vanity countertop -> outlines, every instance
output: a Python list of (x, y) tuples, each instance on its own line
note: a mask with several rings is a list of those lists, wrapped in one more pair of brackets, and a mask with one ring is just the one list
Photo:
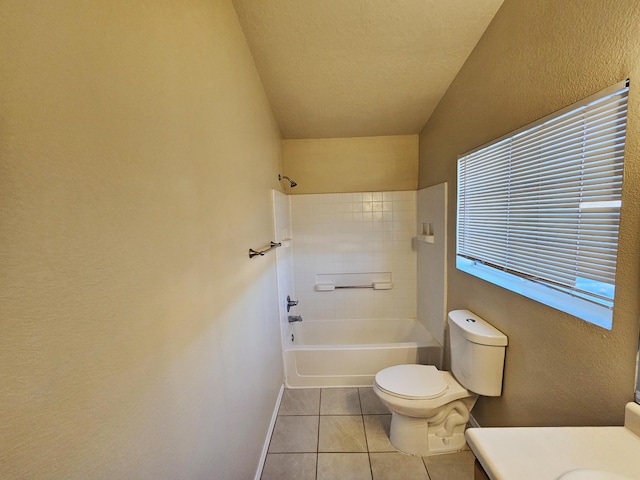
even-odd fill
[(590, 469), (609, 472), (640, 480), (640, 405), (629, 403), (625, 411), (625, 426), (599, 427), (517, 427), (495, 428), (470, 428), (466, 434), (468, 443), (488, 475), (493, 480), (554, 480), (571, 471), (582, 469)]

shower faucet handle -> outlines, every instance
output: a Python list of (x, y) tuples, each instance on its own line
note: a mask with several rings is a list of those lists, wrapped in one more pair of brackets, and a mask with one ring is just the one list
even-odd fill
[(291, 307), (295, 306), (299, 303), (298, 302), (297, 300), (291, 300), (289, 295), (288, 295), (286, 300), (287, 302), (287, 312), (289, 312)]

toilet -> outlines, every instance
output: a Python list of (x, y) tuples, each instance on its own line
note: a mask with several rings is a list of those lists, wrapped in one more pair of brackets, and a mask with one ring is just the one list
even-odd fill
[(437, 370), (436, 366), (411, 364), (394, 366), (383, 369), (376, 374), (373, 389), (382, 402), (392, 413), (390, 440), (394, 447), (405, 453), (424, 456), (453, 452), (462, 449), (465, 444), (464, 430), (469, 418), (469, 413), (479, 396), (501, 396), (505, 353), (508, 340), (504, 334), (473, 313), (467, 310), (456, 310), (448, 314), (449, 333), (451, 350), (451, 372)]

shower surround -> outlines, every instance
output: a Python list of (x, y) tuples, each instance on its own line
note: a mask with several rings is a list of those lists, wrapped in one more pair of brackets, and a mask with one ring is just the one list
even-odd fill
[[(296, 292), (300, 305), (298, 312), (302, 313), (305, 320), (358, 319), (371, 318), (416, 318), (416, 252), (412, 247), (412, 239), (416, 234), (416, 191), (401, 191), (397, 192), (380, 192), (296, 195), (291, 197), (292, 220), (294, 241), (293, 264)], [(393, 285), (391, 290), (351, 289), (317, 292), (314, 287), (319, 281), (316, 275), (348, 273), (379, 273), (390, 272)]]
[[(276, 239), (288, 247), (277, 249), (278, 276), (285, 382), (289, 388), (304, 387), (359, 386), (371, 385), (374, 375), (382, 368), (403, 363), (421, 363), (441, 366), (444, 335), (445, 286), (446, 185), (442, 184), (417, 191), (297, 195), (289, 197), (279, 192), (274, 193)], [(330, 279), (337, 285), (363, 286), (382, 281), (385, 289), (361, 288), (325, 288)], [(289, 295), (300, 303), (287, 313), (284, 300)], [(429, 244), (418, 241), (415, 236), (423, 233), (426, 227), (431, 235)], [(288, 314), (302, 315), (303, 324), (287, 322)]]

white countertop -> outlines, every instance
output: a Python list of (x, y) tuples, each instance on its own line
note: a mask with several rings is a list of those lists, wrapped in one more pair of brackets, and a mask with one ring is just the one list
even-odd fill
[(626, 409), (625, 426), (615, 427), (518, 427), (496, 428), (474, 428), (467, 430), (466, 436), (469, 445), (489, 476), (493, 480), (555, 480), (571, 470), (588, 469), (602, 470), (640, 480), (640, 433), (637, 428), (640, 421), (640, 406), (636, 404), (629, 404)]

